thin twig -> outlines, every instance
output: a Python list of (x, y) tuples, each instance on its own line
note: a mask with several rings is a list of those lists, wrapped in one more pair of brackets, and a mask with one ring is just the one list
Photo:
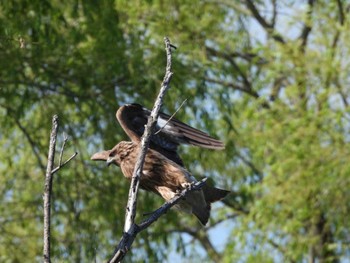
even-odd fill
[(74, 158), (77, 156), (78, 152), (75, 152), (74, 154), (63, 163), (59, 165), (59, 166), (54, 169), (53, 169), (51, 173), (53, 174), (57, 172), (57, 171), (63, 167)]
[(43, 196), (44, 202), (44, 240), (43, 255), (45, 263), (51, 263), (50, 254), (50, 211), (51, 203), (50, 203), (52, 188), (52, 170), (54, 163), (55, 150), (58, 126), (58, 116), (54, 115), (52, 119), (52, 129), (50, 139), (49, 151), (48, 156), (48, 161), (45, 179), (44, 198)]
[(156, 135), (164, 129), (162, 128), (165, 128), (168, 123), (172, 120), (177, 113), (182, 107), (187, 100), (187, 98), (186, 98), (177, 109), (171, 116), (168, 120), (158, 131), (153, 134)]
[(61, 166), (62, 161), (63, 153), (65, 146), (65, 145), (68, 140), (68, 136), (64, 133), (63, 135), (64, 139), (61, 149), (60, 153), (59, 164), (58, 166)]

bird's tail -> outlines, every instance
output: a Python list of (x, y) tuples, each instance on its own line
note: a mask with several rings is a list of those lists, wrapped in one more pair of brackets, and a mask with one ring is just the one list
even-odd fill
[(195, 205), (192, 205), (192, 212), (199, 220), (205, 226), (208, 221), (210, 215), (211, 205), (212, 202), (218, 201), (222, 199), (227, 196), (230, 192), (231, 191), (224, 190), (209, 186), (206, 184), (202, 187), (203, 195), (204, 195), (205, 203), (203, 202), (195, 202)]
[(206, 183), (202, 188), (206, 202), (209, 204), (220, 200), (226, 197), (230, 192), (230, 191), (225, 190), (209, 186)]
[(210, 203), (208, 203), (203, 206), (199, 205), (196, 205), (192, 206), (192, 213), (196, 216), (203, 226), (205, 226), (209, 220), (211, 207)]

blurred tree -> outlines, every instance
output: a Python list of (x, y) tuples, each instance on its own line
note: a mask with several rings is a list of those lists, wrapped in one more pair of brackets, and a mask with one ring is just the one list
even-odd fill
[[(117, 169), (108, 169), (102, 164), (90, 163), (89, 156), (95, 151), (113, 146), (116, 142), (126, 137), (115, 120), (114, 114), (119, 105), (135, 101), (151, 107), (163, 77), (165, 60), (162, 38), (166, 34), (178, 48), (175, 54), (172, 87), (166, 98), (165, 110), (171, 113), (188, 97), (187, 102), (177, 117), (224, 140), (227, 146), (225, 151), (215, 152), (183, 147), (182, 154), (189, 170), (198, 176), (209, 176), (219, 186), (234, 191), (222, 206), (214, 206), (210, 227), (203, 229), (193, 217), (172, 211), (139, 237), (128, 260), (153, 262), (169, 259), (174, 251), (185, 257), (226, 262), (338, 262), (349, 256), (350, 203), (349, 124), (349, 49), (350, 31), (348, 14), (350, 7), (346, 1), (235, 1), (216, 0), (196, 1), (69, 1), (4, 1), (0, 3), (0, 139), (2, 160), (0, 166), (0, 262), (22, 262), (24, 258), (40, 260), (42, 252), (42, 194), (51, 116), (56, 112), (60, 117), (63, 131), (69, 135), (71, 150), (79, 151), (79, 157), (54, 177), (53, 236), (53, 260), (81, 262), (106, 259), (119, 239), (123, 224), (128, 184)], [(151, 211), (162, 203), (160, 198), (141, 192), (139, 214)], [(219, 237), (232, 230), (228, 238)]]

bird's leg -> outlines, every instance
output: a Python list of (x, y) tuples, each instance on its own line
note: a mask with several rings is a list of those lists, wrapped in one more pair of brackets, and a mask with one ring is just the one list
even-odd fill
[(183, 189), (178, 188), (177, 190), (176, 188), (175, 196), (179, 196), (183, 190)]
[(186, 182), (184, 183), (182, 183), (180, 188), (179, 186), (176, 190), (175, 195), (179, 195), (186, 189), (190, 189), (192, 184), (193, 183)]

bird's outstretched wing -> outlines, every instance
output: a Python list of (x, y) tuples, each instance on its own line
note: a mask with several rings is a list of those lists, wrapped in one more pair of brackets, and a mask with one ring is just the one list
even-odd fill
[[(171, 160), (181, 165), (183, 165), (181, 158), (178, 155), (176, 151), (179, 144), (188, 144), (210, 149), (224, 149), (224, 144), (220, 141), (199, 130), (192, 127), (164, 113), (160, 113), (156, 126), (155, 133), (151, 138), (151, 142), (150, 147), (159, 152)], [(131, 140), (138, 143), (144, 132), (145, 126), (151, 113), (151, 111), (138, 104), (128, 104), (119, 108), (116, 114), (117, 119)]]

